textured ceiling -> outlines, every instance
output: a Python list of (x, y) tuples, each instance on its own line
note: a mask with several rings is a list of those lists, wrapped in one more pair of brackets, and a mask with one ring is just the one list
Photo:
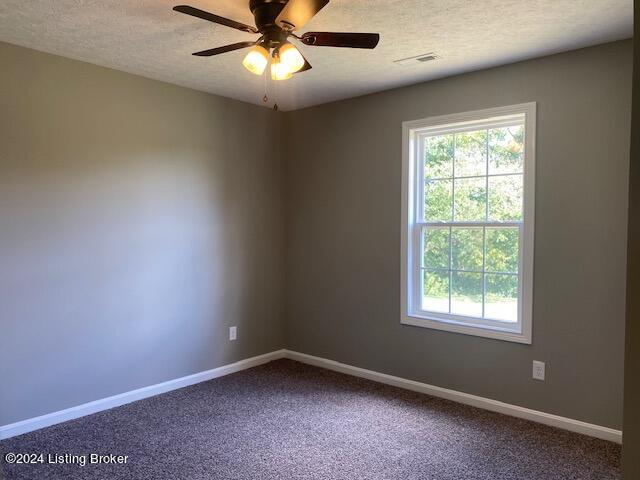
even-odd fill
[[(382, 41), (374, 51), (302, 46), (302, 50), (314, 68), (274, 87), (270, 80), (268, 87), (283, 110), (295, 109), (455, 74), (596, 44), (631, 37), (633, 22), (633, 0), (333, 0), (302, 30), (380, 32)], [(247, 0), (118, 0), (1, 0), (0, 5), (0, 40), (261, 105), (266, 81), (247, 72), (241, 64), (244, 53), (239, 50), (212, 58), (192, 57), (192, 52), (256, 37), (171, 11), (174, 4), (185, 3), (246, 23), (253, 24)], [(437, 61), (409, 67), (398, 66), (392, 61), (435, 51), (443, 58)]]

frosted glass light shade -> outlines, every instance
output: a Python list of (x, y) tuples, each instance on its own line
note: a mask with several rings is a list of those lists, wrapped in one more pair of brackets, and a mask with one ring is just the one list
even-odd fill
[(271, 73), (272, 79), (277, 81), (284, 80), (288, 79), (292, 77), (292, 73), (290, 69), (287, 65), (282, 62), (278, 56), (274, 56), (272, 60), (271, 67)]
[(243, 66), (252, 73), (258, 75), (262, 75), (268, 63), (269, 53), (263, 46), (257, 45), (252, 48), (245, 57), (243, 61)]
[(287, 66), (290, 72), (294, 73), (300, 70), (305, 64), (305, 59), (294, 45), (290, 43), (286, 43), (280, 47), (279, 51), (280, 61)]

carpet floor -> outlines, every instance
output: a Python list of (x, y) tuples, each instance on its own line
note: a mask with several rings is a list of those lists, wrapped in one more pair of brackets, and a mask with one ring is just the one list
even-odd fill
[[(178, 480), (231, 479), (238, 480), (282, 479), (523, 480), (604, 480), (620, 478), (620, 449), (619, 445), (329, 371), (284, 359), (262, 366), (78, 419), (0, 442), (0, 470), (7, 479), (75, 479)], [(111, 454), (128, 455), (127, 464), (6, 464), (3, 456), (9, 452), (65, 455)]]

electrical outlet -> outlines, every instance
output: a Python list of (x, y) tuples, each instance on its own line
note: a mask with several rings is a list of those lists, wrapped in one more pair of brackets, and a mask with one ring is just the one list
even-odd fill
[(545, 363), (540, 361), (533, 361), (533, 379), (544, 381), (545, 379)]
[(229, 340), (232, 341), (236, 340), (237, 338), (237, 327), (235, 326), (233, 326), (229, 328)]

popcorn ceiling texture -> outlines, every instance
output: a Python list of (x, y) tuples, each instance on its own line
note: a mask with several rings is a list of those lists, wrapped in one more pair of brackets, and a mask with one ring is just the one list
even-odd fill
[[(315, 68), (277, 86), (270, 85), (271, 94), (284, 110), (291, 110), (469, 71), (616, 40), (632, 36), (633, 0), (481, 0), (332, 0), (303, 30), (380, 32), (382, 40), (378, 48), (372, 51), (303, 46), (303, 52)], [(171, 11), (175, 4), (185, 3), (253, 25), (247, 0), (138, 0), (116, 1), (90, 0), (3, 0), (0, 4), (0, 40), (256, 104), (262, 104), (265, 80), (245, 71), (242, 66), (243, 51), (232, 52), (213, 58), (194, 58), (191, 52), (255, 38), (255, 36)], [(410, 67), (398, 67), (392, 61), (429, 52), (436, 52), (442, 56), (440, 61)]]

